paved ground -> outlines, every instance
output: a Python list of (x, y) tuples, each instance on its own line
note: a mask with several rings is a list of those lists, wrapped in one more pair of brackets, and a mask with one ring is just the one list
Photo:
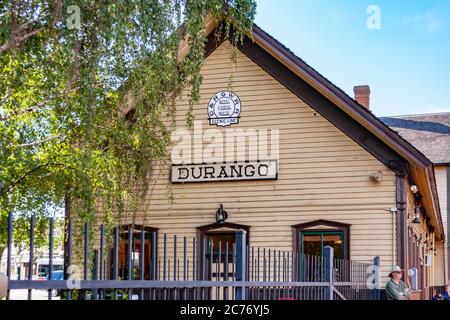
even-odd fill
[[(10, 295), (10, 299), (13, 300), (27, 300), (28, 298), (28, 290), (24, 289), (19, 289), (21, 290), (11, 290)], [(48, 292), (43, 290), (32, 290), (32, 300), (48, 300)], [(60, 298), (58, 297), (53, 297), (53, 300), (60, 300)]]

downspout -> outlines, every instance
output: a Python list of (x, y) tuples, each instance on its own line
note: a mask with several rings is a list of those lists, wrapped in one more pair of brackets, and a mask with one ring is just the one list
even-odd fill
[(397, 259), (397, 263), (401, 268), (406, 270), (408, 269), (407, 262), (406, 244), (407, 242), (407, 195), (406, 191), (407, 185), (406, 174), (402, 173), (396, 173), (396, 204), (397, 208), (396, 223), (396, 239)]
[(392, 213), (392, 240), (393, 238), (392, 245), (392, 258), (393, 266), (395, 266), (397, 265), (396, 252), (396, 218), (398, 214), (398, 209), (390, 213)]

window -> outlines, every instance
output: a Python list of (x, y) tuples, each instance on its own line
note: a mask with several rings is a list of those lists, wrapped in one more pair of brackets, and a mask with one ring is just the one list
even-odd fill
[(329, 246), (334, 249), (334, 257), (340, 259), (349, 259), (350, 255), (350, 243), (349, 235), (350, 225), (341, 223), (324, 220), (317, 220), (311, 222), (299, 224), (293, 226), (294, 234), (294, 246), (299, 254), (319, 256), (323, 256), (324, 252), (324, 247)]
[[(128, 250), (129, 236), (128, 231), (131, 226), (127, 225), (122, 225), (119, 230), (118, 266), (118, 275), (121, 279), (128, 280), (128, 269), (130, 258), (132, 267), (131, 276), (131, 280), (141, 280), (141, 268), (142, 254), (141, 250), (142, 248), (141, 237), (143, 228), (145, 231), (144, 252), (144, 280), (151, 280), (152, 247), (153, 247), (152, 241), (157, 238), (156, 237), (157, 230), (154, 228), (137, 225), (132, 226), (133, 229), (131, 255), (129, 255)], [(111, 275), (113, 275), (113, 258), (114, 254), (111, 251)]]
[(334, 254), (335, 258), (344, 258), (344, 233), (339, 231), (328, 231), (306, 232), (306, 231), (301, 233), (301, 241), (302, 247), (300, 253), (307, 255), (324, 256), (324, 246), (331, 246), (334, 250)]

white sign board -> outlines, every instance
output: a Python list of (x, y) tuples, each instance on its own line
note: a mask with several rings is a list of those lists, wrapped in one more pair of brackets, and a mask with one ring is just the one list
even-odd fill
[(277, 179), (277, 160), (267, 160), (263, 161), (234, 162), (226, 163), (202, 164), (178, 165), (172, 165), (171, 174), (171, 183), (184, 183), (207, 182), (230, 181), (253, 180), (270, 180)]

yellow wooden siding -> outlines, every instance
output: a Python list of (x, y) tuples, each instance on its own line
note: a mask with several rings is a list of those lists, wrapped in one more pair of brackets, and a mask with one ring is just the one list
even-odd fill
[[(370, 260), (377, 255), (381, 256), (383, 283), (387, 280), (386, 276), (393, 263), (393, 236), (392, 213), (388, 210), (395, 206), (395, 177), (393, 173), (364, 149), (316, 112), (239, 51), (231, 88), (241, 99), (242, 109), (240, 123), (230, 128), (280, 129), (279, 170), (277, 180), (204, 183), (171, 185), (176, 204), (170, 207), (167, 198), (168, 177), (162, 173), (146, 196), (145, 207), (133, 218), (136, 223), (158, 228), (161, 245), (162, 234), (167, 233), (170, 239), (174, 235), (191, 238), (196, 236), (196, 228), (215, 222), (215, 212), (221, 203), (229, 214), (228, 222), (250, 225), (250, 245), (285, 250), (292, 250), (292, 225), (322, 219), (351, 224), (351, 258), (357, 260)], [(232, 64), (230, 60), (231, 51), (228, 43), (224, 43), (207, 58), (202, 69), (203, 78), (200, 103), (194, 109), (195, 119), (203, 122), (203, 131), (212, 128), (207, 121), (207, 103), (215, 93), (228, 87)], [(185, 114), (188, 109), (188, 98), (184, 99), (177, 104), (177, 127), (185, 127)], [(383, 171), (383, 179), (379, 184), (370, 180), (369, 175), (378, 170)], [(162, 257), (162, 248), (160, 244), (158, 257)], [(173, 250), (171, 242), (168, 247), (169, 253)]]
[(434, 286), (442, 286), (446, 284), (450, 279), (447, 279), (448, 269), (447, 271), (448, 265), (447, 263), (448, 259), (448, 251), (445, 249), (448, 247), (447, 220), (448, 215), (447, 208), (448, 208), (447, 197), (449, 190), (447, 190), (447, 166), (436, 166), (435, 169), (435, 174), (441, 214), (445, 232), (445, 243), (437, 243), (437, 249), (435, 257), (434, 270)]

